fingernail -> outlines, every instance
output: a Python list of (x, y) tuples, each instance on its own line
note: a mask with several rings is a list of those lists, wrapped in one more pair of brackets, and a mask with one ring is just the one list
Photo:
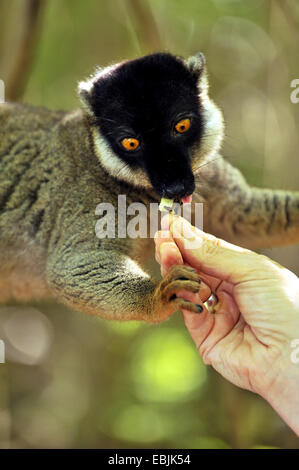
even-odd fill
[(193, 230), (191, 225), (184, 219), (183, 218), (182, 227), (182, 232), (184, 237), (187, 238), (194, 238), (195, 236), (195, 232)]
[(169, 230), (170, 220), (169, 216), (168, 214), (164, 216), (161, 221), (161, 229), (164, 230)]
[(202, 305), (198, 304), (196, 304), (196, 306), (198, 310), (199, 313), (203, 312), (203, 308)]
[(182, 218), (178, 218), (174, 220), (173, 229), (173, 233), (175, 237), (180, 238), (182, 237), (186, 239), (194, 238), (195, 234), (191, 226), (188, 221)]

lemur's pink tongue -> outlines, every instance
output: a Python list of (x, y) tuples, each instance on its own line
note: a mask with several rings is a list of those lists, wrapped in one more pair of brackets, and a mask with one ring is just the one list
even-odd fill
[(181, 202), (184, 204), (185, 203), (191, 203), (192, 199), (192, 195), (191, 195), (181, 198)]

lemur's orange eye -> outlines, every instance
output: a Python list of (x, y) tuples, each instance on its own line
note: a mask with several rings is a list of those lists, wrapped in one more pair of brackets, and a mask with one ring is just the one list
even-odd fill
[(187, 132), (190, 128), (191, 124), (191, 122), (189, 118), (186, 118), (178, 122), (175, 126), (175, 130), (179, 133), (183, 133)]
[(140, 143), (138, 139), (134, 138), (124, 138), (121, 142), (122, 146), (127, 150), (135, 150), (139, 147)]

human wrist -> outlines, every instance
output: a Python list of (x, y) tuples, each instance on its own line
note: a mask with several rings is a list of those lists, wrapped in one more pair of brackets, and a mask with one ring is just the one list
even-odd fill
[[(299, 337), (298, 342), (290, 341), (290, 344), (286, 345), (282, 353), (277, 358), (268, 371), (264, 371), (264, 383), (262, 386), (262, 379), (260, 382), (261, 385), (256, 387), (256, 392), (263, 397), (299, 437)], [(297, 344), (297, 351), (293, 346)]]

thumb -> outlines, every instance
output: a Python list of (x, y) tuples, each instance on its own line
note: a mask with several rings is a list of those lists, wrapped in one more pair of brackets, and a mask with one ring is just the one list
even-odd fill
[(265, 256), (257, 254), (247, 249), (236, 246), (214, 236), (206, 233), (191, 225), (187, 220), (177, 216), (171, 215), (169, 219), (169, 229), (185, 261), (193, 267), (205, 273), (219, 278), (235, 284), (246, 281), (252, 280), (280, 278), (283, 268)]

